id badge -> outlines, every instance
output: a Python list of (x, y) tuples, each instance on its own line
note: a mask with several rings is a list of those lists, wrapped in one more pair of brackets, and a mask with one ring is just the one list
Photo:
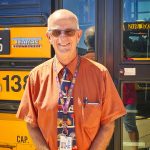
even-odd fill
[(60, 143), (59, 150), (72, 150), (72, 140), (73, 142), (72, 137), (64, 136), (66, 135), (61, 135), (60, 138)]

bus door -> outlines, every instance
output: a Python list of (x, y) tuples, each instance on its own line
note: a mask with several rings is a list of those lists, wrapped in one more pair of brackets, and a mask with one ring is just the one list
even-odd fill
[(13, 150), (31, 150), (35, 149), (30, 138), (27, 131), (25, 122), (20, 120), (16, 119), (15, 115), (17, 111), (26, 83), (29, 73), (32, 68), (50, 58), (51, 58), (51, 49), (48, 41), (46, 37), (47, 23), (47, 19), (51, 10), (51, 1), (49, 0), (44, 1), (45, 3), (41, 0), (14, 0), (16, 1), (8, 0), (1, 0), (0, 3), (0, 150), (10, 149)]
[(121, 7), (122, 13), (121, 33), (122, 37), (120, 41), (121, 45), (119, 50), (116, 47), (115, 56), (115, 62), (114, 62), (116, 70), (115, 73), (115, 77), (119, 80), (121, 97), (122, 97), (124, 105), (126, 108), (127, 114), (123, 117), (122, 122), (122, 130), (121, 134), (122, 136), (121, 143), (122, 141), (121, 150), (149, 150), (150, 148), (150, 89), (150, 0), (122, 0)]

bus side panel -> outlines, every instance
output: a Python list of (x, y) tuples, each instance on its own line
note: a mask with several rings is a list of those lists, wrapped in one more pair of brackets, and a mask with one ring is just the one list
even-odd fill
[(35, 150), (35, 149), (34, 145), (33, 145), (30, 137), (26, 127), (26, 123), (23, 121), (19, 121), (21, 120), (16, 119), (15, 114), (8, 114), (0, 113), (0, 150), (5, 150), (5, 148), (16, 150)]
[[(0, 31), (4, 31), (0, 34), (1, 41), (0, 39), (1, 46), (0, 57), (5, 58), (44, 58), (50, 58), (51, 56), (51, 51), (49, 42), (46, 36), (47, 27), (19, 27), (17, 28), (0, 28)], [(5, 30), (10, 30), (10, 37), (3, 37), (1, 36), (4, 34)], [(10, 51), (8, 54), (8, 50), (5, 49), (6, 46), (7, 48), (7, 44), (10, 45)], [(8, 38), (10, 38), (7, 43), (5, 42), (6, 43), (2, 42), (4, 41)], [(3, 43), (6, 45), (2, 45)], [(9, 36), (9, 34), (7, 35)], [(6, 54), (5, 52), (6, 50)]]

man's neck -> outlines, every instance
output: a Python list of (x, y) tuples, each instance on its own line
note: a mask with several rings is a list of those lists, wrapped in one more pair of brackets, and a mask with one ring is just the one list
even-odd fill
[(65, 66), (71, 63), (78, 55), (74, 56), (76, 57), (68, 58), (58, 58), (56, 55), (56, 57), (60, 63), (64, 66)]

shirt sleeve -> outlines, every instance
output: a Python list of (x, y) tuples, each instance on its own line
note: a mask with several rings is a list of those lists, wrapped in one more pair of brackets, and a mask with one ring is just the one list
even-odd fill
[(33, 126), (37, 126), (37, 110), (34, 105), (34, 84), (31, 73), (28, 78), (24, 93), (21, 100), (16, 116), (17, 118), (22, 119), (27, 122), (31, 124)]
[(101, 123), (104, 124), (108, 122), (109, 122), (113, 121), (126, 114), (126, 111), (122, 101), (114, 84), (110, 75), (108, 71), (105, 71), (104, 76), (104, 96), (102, 100), (102, 110)]

